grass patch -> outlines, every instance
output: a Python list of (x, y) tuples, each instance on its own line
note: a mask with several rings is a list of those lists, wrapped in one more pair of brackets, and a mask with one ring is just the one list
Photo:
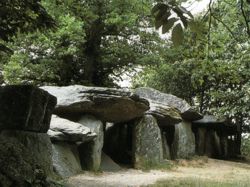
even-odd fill
[(162, 162), (158, 163), (150, 161), (146, 161), (143, 159), (140, 160), (137, 164), (135, 168), (138, 169), (140, 169), (144, 171), (157, 170), (171, 170), (175, 169), (179, 166), (190, 167), (201, 167), (205, 166), (206, 163), (208, 163), (208, 157), (204, 156), (195, 156), (189, 159), (185, 159), (169, 160), (163, 160)]
[(148, 187), (247, 187), (249, 186), (249, 182), (247, 181), (237, 181), (233, 182), (215, 181), (207, 180), (203, 179), (189, 178), (174, 178), (176, 179), (158, 181), (156, 184), (147, 186)]
[(195, 167), (200, 168), (204, 167), (207, 162), (208, 164), (208, 157), (204, 156), (195, 156), (189, 159), (179, 159), (175, 160), (175, 164), (178, 166), (191, 167)]
[(144, 171), (157, 170), (170, 170), (174, 168), (176, 167), (174, 166), (176, 166), (174, 162), (167, 160), (165, 160), (163, 161), (159, 163), (158, 163), (147, 161), (140, 162), (140, 164), (138, 165), (139, 166), (135, 168), (140, 169)]

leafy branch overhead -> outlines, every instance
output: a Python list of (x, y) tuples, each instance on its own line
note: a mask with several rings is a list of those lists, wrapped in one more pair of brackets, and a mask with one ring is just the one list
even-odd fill
[(46, 28), (51, 28), (55, 26), (55, 23), (51, 16), (47, 13), (45, 9), (41, 4), (41, 0), (34, 1), (32, 0), (2, 0), (4, 1), (0, 1), (0, 51), (4, 51), (7, 52), (11, 50), (3, 44), (2, 45), (3, 41), (10, 41), (12, 36), (16, 35), (19, 32), (25, 32), (36, 31), (37, 29)]
[[(208, 38), (210, 37), (209, 33), (210, 33), (211, 24), (213, 23), (220, 22), (230, 33), (234, 39), (236, 39), (235, 34), (231, 30), (227, 22), (218, 18), (216, 14), (218, 14), (220, 8), (221, 9), (218, 5), (220, 1), (210, 0), (209, 3), (207, 12), (202, 19), (202, 22), (195, 20), (191, 12), (189, 11), (174, 0), (170, 0), (163, 3), (163, 1), (159, 2), (153, 7), (151, 11), (153, 16), (155, 20), (155, 25), (156, 29), (162, 28), (162, 33), (164, 34), (172, 30), (172, 41), (175, 46), (182, 44), (183, 40), (183, 29), (189, 27), (191, 31), (200, 34), (204, 29), (202, 27), (203, 23), (207, 21), (209, 22), (208, 32)], [(250, 38), (250, 27), (249, 23), (250, 23), (249, 11), (247, 11), (249, 8), (250, 2), (249, 0), (243, 1), (245, 0), (241, 0), (236, 2), (229, 4), (234, 6), (237, 10), (237, 14), (241, 16), (240, 20), (243, 20), (242, 23), (246, 27), (242, 31)], [(217, 8), (211, 8), (215, 4)]]
[(179, 5), (174, 1), (171, 1), (167, 3), (159, 3), (155, 5), (152, 9), (152, 15), (154, 16), (155, 20), (155, 25), (156, 29), (158, 29), (162, 27), (162, 33), (164, 34), (168, 32), (172, 29), (172, 38), (173, 44), (177, 46), (181, 44), (183, 40), (183, 27), (187, 28), (193, 18), (194, 18), (190, 11), (189, 11), (185, 8)]

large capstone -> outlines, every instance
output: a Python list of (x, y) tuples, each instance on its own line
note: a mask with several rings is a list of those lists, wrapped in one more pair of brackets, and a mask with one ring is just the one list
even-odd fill
[(0, 130), (7, 129), (23, 130), (27, 131), (42, 132), (46, 132), (49, 128), (50, 121), (51, 119), (51, 115), (56, 104), (56, 98), (45, 91), (34, 86), (28, 85), (17, 85), (13, 86), (4, 86), (0, 87)]
[(149, 99), (155, 102), (160, 103), (167, 106), (178, 109), (180, 111), (181, 115), (182, 118), (188, 121), (192, 121), (197, 120), (202, 118), (202, 115), (195, 111), (186, 101), (175, 96), (170, 94), (163, 93), (157, 90), (151, 88), (143, 87), (142, 88), (138, 88), (134, 90), (135, 94), (136, 94), (145, 99)]
[(63, 178), (72, 176), (78, 173), (82, 170), (80, 162), (79, 155), (77, 148), (78, 147), (74, 144), (70, 144), (65, 142), (57, 142), (53, 144), (52, 147), (53, 155), (52, 153), (53, 165), (54, 171), (60, 176)]
[(45, 90), (51, 94), (57, 97), (58, 103), (54, 112), (60, 116), (68, 116), (70, 117), (75, 116), (82, 116), (82, 114), (90, 114), (95, 116), (103, 121), (110, 122), (121, 122), (128, 121), (137, 117), (142, 116), (145, 111), (149, 109), (149, 103), (145, 100), (134, 94), (129, 91), (122, 89), (109, 88), (95, 87), (88, 87), (77, 85), (64, 87), (46, 86), (41, 88)]
[(90, 128), (92, 132), (96, 133), (96, 138), (90, 142), (82, 143), (78, 148), (80, 155), (81, 164), (83, 169), (95, 171), (98, 171), (100, 168), (102, 154), (102, 150), (104, 141), (103, 123), (99, 120), (92, 116), (86, 115), (81, 118), (78, 123)]
[(175, 154), (175, 158), (182, 158), (182, 159), (186, 158), (190, 158), (195, 155), (195, 138), (194, 134), (192, 130), (191, 123), (184, 121), (175, 126), (175, 134), (173, 146)]
[(163, 158), (163, 148), (162, 143), (161, 132), (158, 126), (156, 119), (151, 115), (145, 115), (134, 125), (133, 136), (133, 152), (132, 152), (134, 163), (134, 167), (137, 168), (143, 168), (152, 167), (162, 162)]
[(18, 186), (22, 187), (31, 186), (50, 186), (47, 182), (49, 178), (54, 177), (53, 172), (52, 161), (51, 157), (52, 157), (51, 143), (49, 138), (47, 134), (43, 133), (38, 133), (19, 131), (5, 130), (0, 133), (0, 179), (0, 186)]
[(72, 142), (86, 142), (92, 140), (96, 137), (96, 134), (91, 131), (90, 128), (83, 125), (79, 123), (74, 122), (63, 118), (61, 118), (55, 115), (52, 115), (51, 123), (50, 126), (50, 130), (48, 131), (48, 135), (49, 135), (52, 141), (57, 141)]

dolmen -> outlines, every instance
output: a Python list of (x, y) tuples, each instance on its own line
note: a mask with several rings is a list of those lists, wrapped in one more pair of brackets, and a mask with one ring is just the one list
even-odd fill
[(195, 134), (196, 140), (196, 154), (202, 156), (204, 155), (209, 157), (221, 159), (225, 159), (235, 157), (241, 152), (237, 149), (240, 147), (238, 139), (239, 138), (239, 128), (235, 125), (231, 123), (226, 119), (220, 118), (218, 118), (212, 115), (205, 115), (202, 119), (195, 121), (192, 122), (193, 130)]
[(155, 118), (160, 129), (161, 133), (163, 152), (163, 156), (165, 159), (188, 158), (194, 156), (195, 152), (195, 138), (192, 129), (191, 122), (202, 118), (202, 115), (195, 111), (186, 101), (179, 98), (175, 96), (170, 94), (166, 94), (151, 88), (145, 88), (135, 88), (134, 92), (143, 98), (148, 100), (150, 103), (150, 109), (145, 113), (151, 115)]
[(72, 176), (84, 170), (93, 171), (117, 171), (122, 169), (121, 165), (140, 169), (153, 167), (162, 164), (165, 160), (190, 158), (196, 154), (212, 157), (226, 157), (235, 152), (229, 148), (234, 143), (227, 137), (236, 135), (234, 127), (217, 120), (215, 121), (197, 112), (184, 100), (170, 94), (163, 93), (151, 88), (138, 88), (133, 90), (98, 87), (90, 87), (75, 85), (61, 87), (55, 86), (45, 86), (38, 88), (34, 86), (25, 85), (21, 86), (4, 86), (0, 87), (0, 163), (0, 186), (48, 186), (52, 186), (54, 178), (63, 178)]

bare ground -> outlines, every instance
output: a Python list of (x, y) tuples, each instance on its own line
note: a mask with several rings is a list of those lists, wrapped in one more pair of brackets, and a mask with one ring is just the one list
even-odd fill
[(181, 160), (175, 163), (176, 167), (170, 170), (163, 171), (159, 170), (143, 171), (131, 169), (125, 169), (121, 171), (115, 172), (110, 172), (94, 173), (86, 172), (82, 174), (72, 177), (68, 179), (67, 183), (69, 187), (134, 187), (145, 186), (153, 184), (160, 180), (175, 180), (189, 178), (205, 180), (217, 181), (221, 182), (240, 181), (250, 181), (250, 163), (240, 163), (236, 162), (226, 161), (211, 159), (202, 159), (188, 160)]

